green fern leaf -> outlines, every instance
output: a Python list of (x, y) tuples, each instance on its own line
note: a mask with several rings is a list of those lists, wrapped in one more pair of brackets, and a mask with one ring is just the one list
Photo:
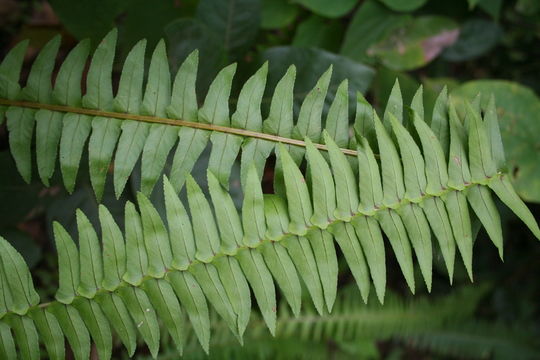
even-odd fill
[[(297, 271), (289, 254), (283, 245), (275, 241), (271, 241), (261, 245), (261, 251), (265, 261), (276, 281), (283, 292), (294, 314), (298, 315), (301, 304), (301, 289), (300, 282)], [(286, 205), (282, 198), (274, 195), (264, 195), (264, 207), (267, 231), (264, 237), (273, 240), (278, 240), (287, 232), (288, 220), (286, 213)]]
[(148, 295), (151, 302), (160, 318), (164, 323), (176, 346), (178, 353), (182, 356), (183, 348), (183, 333), (182, 314), (180, 304), (169, 282), (161, 279), (154, 279), (151, 281), (146, 281), (143, 286), (143, 288)]
[(400, 87), (398, 79), (396, 79), (391, 91), (384, 113), (383, 119), (383, 123), (387, 131), (387, 132), (391, 133), (391, 123), (389, 117), (391, 114), (396, 118), (398, 122), (403, 123), (403, 101)]
[(186, 310), (200, 344), (207, 354), (209, 351), (210, 329), (210, 323), (207, 304), (203, 292), (192, 275), (188, 273), (176, 272), (168, 273), (167, 279), (171, 284), (184, 309)]
[(9, 325), (4, 322), (0, 322), (0, 355), (2, 355), (2, 358), (11, 360), (17, 358), (17, 355), (15, 346), (15, 342), (12, 335)]
[(82, 298), (83, 299), (78, 299), (73, 302), (74, 306), (79, 312), (96, 346), (99, 357), (103, 359), (110, 359), (112, 351), (112, 335), (109, 322), (106, 317), (103, 311), (97, 302)]
[(140, 192), (137, 197), (141, 212), (142, 233), (147, 253), (148, 265), (147, 271), (152, 277), (161, 278), (165, 275), (167, 269), (171, 267), (172, 259), (172, 252), (167, 231), (157, 211), (152, 205), (148, 198)]
[[(142, 153), (141, 174), (141, 190), (143, 194), (149, 196), (155, 184), (160, 177), (168, 155), (177, 140), (177, 129), (161, 124), (153, 124), (149, 126), (149, 130)], [(152, 56), (145, 93), (141, 106), (141, 113), (145, 115), (163, 117), (166, 115), (166, 109), (170, 102), (171, 90), (171, 79), (168, 61), (165, 47), (165, 43), (162, 39), (156, 47)]]
[(264, 215), (264, 202), (263, 193), (255, 166), (254, 165), (249, 168), (245, 185), (245, 194), (242, 209), (242, 223), (244, 227), (243, 245), (250, 247), (256, 247), (264, 237), (266, 230), (266, 225)]
[[(133, 170), (137, 161), (141, 154), (147, 137), (149, 129), (148, 124), (136, 121), (125, 120), (122, 124), (121, 128), (122, 132), (120, 136), (114, 162), (115, 162), (114, 173), (114, 186), (117, 199), (121, 195), (129, 176)], [(139, 113), (141, 104), (144, 72), (144, 57), (146, 45), (146, 40), (141, 40), (135, 45), (126, 58), (119, 83), (119, 88), (113, 103), (115, 110), (126, 113), (135, 114)]]
[(334, 176), (336, 188), (341, 190), (336, 192), (336, 210), (334, 211), (334, 215), (337, 219), (349, 222), (358, 207), (358, 200), (357, 181), (350, 165), (345, 156), (340, 150), (338, 146), (325, 130), (323, 134), (325, 142), (327, 146), (331, 165)]
[[(179, 270), (186, 270), (191, 262), (195, 261), (195, 244), (191, 222), (187, 212), (182, 203), (178, 198), (172, 185), (166, 177), (164, 177), (164, 193), (166, 212), (167, 223), (169, 228), (169, 238), (171, 245), (171, 249), (173, 254), (172, 267)], [(220, 205), (226, 203), (219, 201)], [(223, 249), (226, 254), (228, 249)], [(213, 189), (211, 185), (211, 194)]]
[[(107, 110), (112, 110), (113, 102), (112, 79), (112, 70), (115, 53), (116, 40), (117, 35), (116, 31), (111, 31), (102, 41), (99, 45), (94, 54), (88, 71), (87, 82), (88, 89), (82, 100), (83, 106), (89, 108)], [(97, 198), (100, 202), (103, 193), (106, 177), (115, 146), (120, 135), (120, 128), (121, 122), (117, 119), (111, 119), (103, 117), (95, 117), (92, 121), (92, 131), (89, 139), (88, 152), (89, 159), (90, 179)]]
[[(24, 180), (29, 184), (31, 176), (31, 145), (35, 123), (35, 110), (24, 108), (12, 108), (8, 108), (6, 113), (10, 147), (12, 153), (19, 171)], [(28, 101), (35, 101), (43, 103), (49, 103), (51, 99), (52, 86), (50, 81), (54, 65), (56, 54), (60, 45), (60, 37), (56, 36), (47, 43), (36, 59), (32, 67), (25, 88), (17, 95), (21, 98)], [(15, 68), (20, 70), (21, 64), (9, 63), (6, 66), (6, 70)], [(21, 62), (23, 58), (19, 58)]]
[(334, 100), (329, 108), (325, 124), (325, 129), (329, 135), (336, 143), (341, 148), (345, 148), (348, 146), (349, 138), (349, 118), (348, 120), (349, 99), (348, 80), (345, 78), (337, 88)]
[[(0, 66), (0, 93), (2, 98), (15, 100), (20, 91), (19, 79), (23, 63), (24, 57), (29, 41), (30, 40), (24, 40), (15, 46), (5, 57)], [(0, 106), (0, 125), (4, 122), (5, 118), (6, 106)], [(6, 349), (12, 349), (8, 344)], [(9, 352), (11, 351), (7, 350), (5, 351)]]
[(136, 210), (134, 204), (128, 201), (125, 206), (125, 223), (126, 259), (126, 273), (122, 276), (123, 280), (132, 285), (137, 286), (142, 282), (144, 276), (148, 271), (148, 257), (145, 245), (141, 220), (140, 215)]
[(76, 292), (87, 298), (93, 298), (102, 285), (103, 274), (102, 255), (98, 238), (96, 232), (85, 214), (81, 211), (77, 209), (77, 224), (79, 236), (79, 260), (80, 268), (85, 270), (80, 272), (80, 281)]
[(30, 272), (21, 255), (4, 238), (0, 237), (0, 258), (3, 274), (5, 274), (3, 277), (4, 282), (3, 287), (4, 292), (9, 292), (9, 296), (10, 301), (6, 302), (7, 306), (7, 310), (19, 315), (25, 315), (29, 308), (39, 303), (39, 296), (34, 288)]
[(236, 330), (240, 339), (242, 343), (242, 337), (249, 321), (251, 310), (251, 300), (248, 282), (241, 269), (237, 259), (229, 257), (222, 257), (215, 260), (215, 267), (222, 283), (227, 297), (236, 317)]
[(50, 359), (61, 360), (65, 358), (65, 344), (63, 332), (55, 316), (45, 309), (36, 308), (29, 311), (29, 317), (33, 320), (39, 335), (46, 348)]
[(123, 301), (116, 293), (103, 293), (97, 295), (95, 299), (105, 314), (112, 328), (113, 328), (125, 347), (129, 356), (134, 354), (136, 347), (136, 333), (135, 326)]
[(147, 294), (142, 289), (135, 287), (121, 287), (118, 291), (119, 296), (125, 304), (134, 322), (136, 327), (144, 341), (147, 345), (153, 357), (156, 358), (158, 353), (160, 336), (159, 325), (157, 319), (156, 312), (149, 299)]
[(79, 312), (72, 306), (59, 303), (53, 303), (47, 310), (51, 312), (55, 316), (59, 323), (70, 346), (73, 351), (75, 359), (79, 360), (88, 359), (90, 355), (90, 346), (91, 346), (89, 333), (83, 321)]
[[(448, 91), (445, 85), (435, 101), (432, 118), (430, 126), (432, 131), (437, 137), (440, 143), (444, 153), (446, 157), (448, 156), (449, 146), (450, 141), (451, 137), (450, 132), (449, 118), (449, 114)], [(420, 118), (425, 118), (420, 113)]]
[(297, 260), (296, 265), (297, 271), (304, 282), (319, 314), (323, 314), (324, 304), (321, 282), (320, 280), (314, 255), (309, 240), (302, 236), (297, 237), (291, 237), (283, 241), (283, 245), (288, 251), (291, 257)]
[(7, 317), (6, 321), (12, 329), (14, 334), (16, 344), (17, 344), (19, 352), (22, 358), (32, 360), (38, 360), (40, 356), (38, 337), (38, 333), (33, 320), (29, 317), (25, 317), (12, 314)]

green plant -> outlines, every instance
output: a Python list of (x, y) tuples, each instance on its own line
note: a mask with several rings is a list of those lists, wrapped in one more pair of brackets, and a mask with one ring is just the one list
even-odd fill
[[(227, 66), (216, 76), (200, 109), (196, 97), (197, 52), (191, 54), (181, 66), (172, 87), (164, 42), (158, 44), (153, 54), (143, 97), (144, 42), (139, 42), (126, 58), (117, 94), (113, 97), (111, 76), (116, 37), (114, 30), (96, 47), (86, 79), (86, 94), (81, 98), (81, 80), (90, 45), (84, 41), (77, 45), (63, 62), (52, 90), (51, 75), (60, 38), (52, 39), (36, 59), (24, 88), (20, 91), (19, 76), (25, 43), (16, 46), (0, 65), (0, 104), (5, 107), (11, 150), (23, 179), (30, 181), (33, 132), (36, 127), (36, 153), (39, 177), (48, 185), (58, 155), (66, 189), (73, 190), (85, 143), (89, 137), (90, 176), (97, 199), (101, 198), (107, 172), (116, 147), (114, 188), (118, 197), (142, 152), (141, 193), (137, 196), (139, 213), (131, 202), (125, 206), (125, 232), (121, 231), (105, 206), (100, 206), (101, 240), (84, 214), (77, 211), (78, 247), (59, 223), (54, 224), (59, 260), (60, 285), (54, 302), (41, 304), (24, 261), (5, 239), (1, 241), (1, 349), (8, 358), (16, 351), (10, 328), (23, 358), (39, 358), (39, 338), (52, 358), (63, 358), (65, 334), (78, 360), (89, 356), (91, 337), (96, 344), (101, 359), (110, 358), (112, 345), (111, 326), (132, 355), (135, 350), (135, 334), (138, 329), (153, 356), (157, 356), (160, 334), (159, 317), (182, 352), (182, 308), (186, 311), (200, 343), (207, 352), (211, 331), (206, 300), (211, 304), (240, 343), (251, 313), (250, 286), (263, 318), (272, 335), (276, 326), (275, 280), (295, 315), (300, 312), (301, 278), (319, 314), (332, 310), (337, 294), (337, 260), (334, 239), (339, 246), (366, 302), (373, 282), (378, 300), (383, 303), (386, 286), (385, 233), (411, 292), (415, 291), (413, 260), (415, 254), (428, 290), (432, 282), (432, 232), (437, 239), (451, 282), (453, 278), (456, 246), (472, 280), (473, 238), (471, 219), (476, 215), (503, 258), (503, 242), (499, 213), (491, 196), (493, 192), (540, 238), (540, 231), (531, 213), (514, 191), (507, 174), (494, 100), (482, 103), (480, 97), (458, 109), (443, 90), (435, 103), (432, 119), (424, 113), (422, 87), (416, 93), (406, 115), (398, 82), (393, 88), (382, 121), (361, 94), (357, 94), (353, 136), (349, 135), (349, 96), (345, 79), (340, 86), (322, 127), (322, 112), (332, 69), (326, 71), (305, 98), (294, 124), (293, 95), (295, 68), (291, 66), (275, 89), (267, 119), (262, 122), (261, 101), (265, 88), (266, 64), (243, 85), (234, 114), (229, 118), (229, 99), (235, 64)], [(147, 197), (161, 175), (167, 157), (177, 143), (170, 179), (163, 179), (167, 226)], [(212, 206), (189, 172), (209, 140), (213, 145), (207, 174)], [(243, 201), (240, 215), (227, 191), (231, 167), (241, 148)], [(261, 173), (272, 150), (276, 155), (274, 194), (262, 194)], [(177, 196), (186, 181), (189, 214)], [(307, 163), (305, 176), (301, 170), (304, 157)]]

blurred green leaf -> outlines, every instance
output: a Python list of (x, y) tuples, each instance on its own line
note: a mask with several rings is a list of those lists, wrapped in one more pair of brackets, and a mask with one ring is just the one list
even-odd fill
[(503, 0), (481, 0), (478, 2), (478, 6), (491, 16), (493, 19), (498, 20), (500, 15), (501, 7), (502, 9)]
[(89, 38), (93, 40), (93, 44), (96, 45), (104, 35), (108, 33), (114, 26), (115, 18), (131, 3), (126, 0), (106, 0), (84, 1), (60, 0), (50, 0), (49, 2), (63, 25), (72, 35), (78, 39)]
[(408, 20), (410, 16), (394, 13), (388, 9), (379, 2), (374, 0), (368, 0), (361, 5), (355, 13), (347, 29), (344, 41), (341, 49), (341, 53), (357, 61), (368, 63), (374, 62), (367, 54), (368, 48), (373, 44), (381, 40), (388, 33)]
[(297, 5), (291, 3), (287, 0), (262, 0), (262, 11), (261, 28), (266, 29), (278, 29), (286, 26), (292, 23), (296, 17), (299, 9)]
[[(416, 92), (421, 84), (423, 87), (423, 95), (424, 111), (427, 123), (430, 123), (435, 102), (440, 92), (446, 85), (450, 91), (459, 86), (458, 82), (451, 78), (422, 78), (422, 84), (413, 77), (407, 73), (396, 71), (383, 67), (378, 69), (371, 89), (375, 101), (374, 102), (381, 114), (387, 102), (396, 79), (399, 81), (405, 107), (409, 107)], [(406, 110), (404, 116), (408, 116)]]
[(422, 84), (424, 87), (424, 111), (427, 119), (430, 119), (433, 114), (433, 108), (435, 104), (435, 101), (444, 87), (446, 86), (449, 92), (453, 90), (459, 86), (459, 83), (456, 79), (447, 77), (440, 78), (422, 78)]
[[(421, 12), (423, 14), (432, 14), (443, 15), (455, 19), (467, 19), (470, 15), (471, 11), (466, 0), (461, 0), (457, 1), (429, 1), (422, 7)], [(418, 16), (420, 12), (419, 10)]]
[(456, 62), (470, 60), (480, 56), (486, 53), (496, 45), (500, 39), (502, 34), (502, 30), (499, 25), (491, 21), (480, 19), (473, 19), (464, 23), (460, 30), (460, 33), (457, 41), (452, 45), (444, 50), (441, 56), (443, 59)]
[(0, 153), (0, 166), (1, 170), (0, 183), (0, 204), (5, 205), (0, 207), (0, 227), (7, 226), (12, 226), (24, 220), (35, 207), (40, 205), (40, 194), (43, 190), (43, 185), (36, 180), (29, 185), (23, 181), (16, 169), (15, 163), (11, 155), (7, 150)]
[(125, 55), (136, 42), (143, 38), (147, 39), (147, 54), (151, 54), (156, 44), (165, 35), (164, 30), (165, 26), (176, 18), (187, 16), (193, 12), (194, 4), (194, 0), (182, 1), (163, 0), (159, 1), (135, 0), (131, 0), (125, 17), (121, 22), (119, 29), (119, 39), (123, 47)]
[(540, 12), (540, 2), (536, 0), (518, 0), (515, 7), (516, 11), (529, 16), (534, 15)]
[(412, 11), (417, 9), (423, 5), (428, 1), (426, 0), (381, 0), (383, 3), (391, 9), (397, 11), (407, 12)]
[(384, 67), (378, 69), (372, 88), (372, 92), (375, 100), (374, 102), (381, 114), (384, 109), (396, 80), (397, 79), (399, 83), (403, 99), (403, 103), (409, 106), (415, 93), (420, 85), (420, 83), (409, 74), (392, 70)]
[[(433, 111), (436, 100), (443, 88), (446, 87), (448, 91), (451, 91), (459, 86), (459, 82), (452, 78), (422, 78), (423, 91), (424, 95), (424, 109), (427, 123), (430, 123), (432, 119)], [(465, 271), (465, 266), (461, 269)], [(455, 271), (457, 271), (457, 267), (456, 265)], [(466, 272), (463, 273), (467, 276)], [(453, 275), (456, 276), (456, 273)]]
[(443, 49), (451, 45), (457, 40), (459, 33), (456, 22), (446, 17), (440, 16), (424, 16), (412, 19), (389, 33), (379, 42), (371, 46), (368, 50), (368, 54), (376, 57), (385, 65), (396, 70), (411, 70), (425, 65), (439, 55)]
[(379, 359), (380, 355), (379, 350), (377, 346), (377, 341), (374, 339), (367, 338), (365, 339), (357, 339), (359, 340), (349, 342), (345, 341), (338, 341), (339, 347), (347, 354), (356, 356), (360, 359)]
[(467, 0), (467, 1), (469, 5), (469, 9), (474, 9), (474, 7), (482, 0)]
[(332, 1), (324, 0), (292, 0), (295, 2), (300, 4), (310, 10), (316, 14), (326, 17), (334, 18), (342, 16), (346, 14), (353, 9), (358, 0), (330, 0)]
[(540, 143), (538, 139), (540, 132), (540, 100), (533, 91), (526, 87), (514, 82), (498, 80), (479, 80), (465, 83), (452, 92), (453, 99), (460, 104), (465, 98), (470, 99), (480, 93), (482, 94), (482, 105), (486, 106), (491, 94), (495, 96), (497, 111), (508, 164), (512, 174), (515, 187), (519, 195), (528, 201), (540, 202), (540, 163), (538, 159), (540, 151)]
[(2, 236), (9, 241), (12, 246), (22, 255), (25, 261), (30, 269), (34, 267), (40, 260), (42, 256), (41, 248), (28, 234), (17, 229), (13, 229), (1, 229), (0, 231)]
[(443, 89), (445, 85), (450, 93), (452, 91), (460, 85), (457, 79), (446, 77), (441, 77), (439, 78), (423, 78), (422, 81), (424, 88), (424, 92), (428, 91), (432, 91), (438, 95)]
[[(47, 206), (46, 211), (46, 216), (47, 232), (50, 239), (54, 239), (52, 226), (54, 221), (58, 221), (68, 232), (74, 239), (77, 239), (76, 209), (81, 209), (88, 218), (98, 233), (101, 229), (98, 217), (98, 205), (91, 186), (88, 181), (85, 175), (86, 182), (78, 183), (77, 189), (71, 195), (64, 192)], [(106, 206), (111, 213), (118, 225), (123, 229), (124, 215), (124, 205), (127, 199), (127, 192), (124, 192), (118, 201), (115, 196), (112, 181), (107, 181), (102, 201), (101, 203)]]
[(333, 52), (337, 52), (344, 32), (344, 28), (342, 22), (338, 21), (327, 21), (319, 16), (313, 15), (298, 25), (297, 29), (292, 42), (292, 46), (305, 47), (318, 47)]
[(235, 59), (240, 57), (251, 45), (254, 41), (260, 25), (261, 19), (261, 0), (201, 0), (197, 9), (197, 19), (204, 24), (217, 35), (228, 55)]
[(174, 73), (190, 53), (196, 49), (199, 49), (199, 68), (197, 78), (197, 92), (200, 99), (205, 94), (211, 82), (224, 62), (224, 53), (223, 44), (219, 37), (215, 34), (205, 25), (193, 19), (180, 19), (172, 22), (166, 26), (164, 30), (168, 46), (168, 52), (172, 65)]
[(269, 74), (267, 90), (265, 96), (269, 96), (277, 83), (286, 71), (289, 65), (295, 64), (297, 69), (296, 80), (294, 89), (295, 103), (297, 105), (313, 87), (321, 75), (327, 70), (330, 65), (333, 65), (333, 71), (331, 80), (326, 99), (327, 104), (332, 101), (335, 93), (341, 81), (347, 78), (349, 79), (349, 92), (352, 97), (358, 91), (365, 93), (369, 87), (375, 73), (372, 68), (343, 56), (338, 55), (322, 50), (314, 48), (298, 48), (287, 46), (273, 47), (263, 52), (260, 57), (260, 63), (269, 60)]

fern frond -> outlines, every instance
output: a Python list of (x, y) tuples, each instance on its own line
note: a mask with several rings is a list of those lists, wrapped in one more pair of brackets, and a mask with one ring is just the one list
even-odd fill
[[(373, 282), (380, 303), (385, 299), (386, 275), (384, 233), (389, 242), (410, 290), (414, 293), (413, 252), (418, 260), (427, 288), (431, 288), (432, 258), (431, 233), (436, 238), (452, 282), (456, 246), (472, 279), (472, 240), (470, 206), (503, 256), (501, 223), (492, 196), (493, 191), (540, 238), (540, 230), (532, 214), (516, 194), (505, 171), (504, 156), (493, 100), (485, 111), (469, 104), (461, 120), (444, 90), (438, 98), (430, 126), (423, 117), (421, 89), (415, 97), (408, 117), (404, 119), (402, 98), (396, 83), (382, 121), (364, 98), (358, 96), (354, 139), (349, 139), (345, 82), (341, 87), (322, 129), (321, 114), (331, 69), (324, 74), (304, 101), (295, 125), (293, 121), (292, 94), (295, 68), (290, 68), (276, 88), (267, 120), (261, 123), (260, 102), (265, 84), (266, 64), (244, 86), (230, 124), (228, 101), (235, 65), (228, 66), (217, 75), (200, 110), (195, 95), (197, 53), (188, 56), (171, 87), (164, 42), (158, 44), (151, 61), (146, 90), (142, 96), (144, 42), (138, 43), (126, 59), (117, 96), (112, 98), (111, 73), (116, 33), (111, 31), (94, 52), (87, 78), (88, 92), (81, 98), (79, 90), (88, 44), (80, 43), (64, 61), (52, 91), (50, 77), (59, 40), (54, 38), (36, 59), (25, 88), (19, 92), (13, 74), (23, 51), (15, 47), (0, 67), (0, 103), (6, 105), (11, 149), (23, 177), (29, 180), (33, 128), (36, 124), (37, 142), (45, 150), (37, 153), (39, 172), (45, 183), (53, 172), (58, 143), (62, 173), (68, 190), (73, 188), (83, 148), (88, 138), (92, 184), (99, 198), (115, 147), (115, 187), (119, 195), (142, 152), (142, 193), (137, 195), (139, 210), (127, 203), (124, 234), (104, 207), (100, 208), (101, 242), (84, 214), (78, 211), (79, 248), (58, 223), (54, 228), (59, 257), (61, 279), (56, 303), (41, 307), (21, 257), (2, 258), (3, 319), (13, 329), (20, 351), (33, 358), (38, 343), (36, 335), (21, 337), (17, 334), (41, 334), (44, 327), (63, 329), (78, 358), (86, 357), (93, 338), (103, 359), (110, 355), (110, 330), (111, 326), (132, 354), (137, 329), (154, 356), (158, 353), (160, 318), (180, 351), (182, 344), (181, 311), (185, 310), (203, 347), (207, 350), (210, 334), (207, 300), (241, 343), (251, 311), (250, 286), (271, 334), (276, 328), (275, 280), (295, 315), (300, 309), (302, 279), (319, 314), (334, 307), (337, 285), (337, 260), (334, 241), (338, 244), (366, 302)], [(169, 180), (164, 180), (167, 226), (147, 197), (161, 173), (169, 152), (178, 143)], [(209, 140), (212, 144), (208, 173), (211, 202), (188, 173)], [(244, 196), (241, 216), (227, 191), (230, 167), (242, 148), (242, 185)], [(274, 149), (277, 157), (274, 182), (276, 194), (263, 194), (260, 180), (266, 159)], [(41, 335), (54, 359), (63, 338), (57, 331), (53, 337)], [(186, 181), (188, 204), (183, 204), (176, 195)], [(298, 166), (305, 156), (310, 177), (304, 175)], [(13, 254), (5, 241), (6, 254)], [(19, 274), (15, 280), (6, 274)]]
[[(117, 93), (113, 97), (112, 84), (112, 67), (115, 55), (116, 30), (112, 30), (101, 42), (92, 56), (85, 81), (87, 94), (81, 95), (81, 82), (89, 51), (89, 41), (83, 41), (72, 50), (61, 65), (53, 88), (51, 82), (60, 40), (57, 36), (45, 46), (33, 64), (26, 86), (21, 90), (18, 82), (26, 43), (19, 44), (6, 57), (0, 67), (0, 103), (7, 116), (11, 151), (23, 179), (28, 182), (31, 177), (31, 151), (35, 128), (37, 169), (42, 182), (47, 186), (54, 172), (58, 152), (61, 171), (66, 189), (73, 192), (83, 151), (88, 141), (90, 177), (97, 199), (101, 199), (109, 166), (114, 156), (114, 191), (119, 198), (138, 159), (142, 158), (141, 189), (146, 195), (150, 194), (164, 167), (168, 155), (176, 145), (170, 176), (176, 191), (180, 191), (199, 156), (208, 143), (212, 144), (209, 166), (224, 187), (228, 189), (231, 166), (242, 148), (242, 182), (250, 164), (254, 162), (261, 178), (265, 162), (277, 141), (304, 147), (305, 135), (317, 142), (321, 136), (321, 116), (329, 80), (332, 72), (331, 67), (307, 96), (295, 126), (293, 122), (293, 90), (295, 74), (294, 65), (289, 69), (276, 89), (267, 119), (262, 122), (261, 103), (266, 84), (267, 64), (263, 65), (243, 86), (238, 99), (236, 110), (230, 115), (229, 98), (236, 65), (232, 64), (222, 70), (212, 83), (201, 107), (199, 107), (195, 89), (198, 65), (198, 51), (192, 52), (180, 67), (172, 84), (164, 41), (156, 46), (151, 59), (144, 91), (143, 86), (145, 69), (144, 60), (146, 42), (142, 40), (135, 45), (125, 60)], [(345, 148), (348, 137), (347, 81), (340, 86), (326, 126)], [(343, 149), (354, 156), (355, 150)]]
[[(252, 310), (251, 287), (265, 323), (273, 335), (277, 330), (275, 282), (281, 289), (294, 314), (299, 315), (301, 293), (300, 278), (305, 283), (317, 312), (322, 316), (325, 305), (330, 312), (334, 307), (337, 285), (337, 261), (333, 240), (340, 246), (366, 302), (372, 277), (380, 302), (384, 297), (385, 268), (372, 260), (385, 257), (379, 226), (386, 227), (379, 217), (379, 211), (385, 211), (394, 224), (399, 224), (401, 215), (384, 210), (374, 210), (374, 216), (341, 214), (344, 220), (334, 218), (325, 230), (305, 223), (311, 218), (311, 196), (300, 172), (285, 148), (280, 147), (289, 203), (277, 195), (263, 195), (254, 165), (249, 171), (241, 217), (234, 206), (233, 200), (212, 172), (208, 172), (211, 201), (207, 199), (199, 186), (190, 176), (187, 181), (188, 212), (168, 180), (164, 177), (164, 194), (166, 209), (166, 225), (150, 201), (141, 193), (137, 195), (139, 212), (131, 202), (126, 203), (125, 216), (126, 230), (122, 232), (107, 209), (100, 205), (101, 240), (83, 212), (77, 210), (78, 246), (59, 223), (54, 223), (54, 231), (59, 260), (59, 288), (54, 302), (41, 304), (33, 287), (29, 271), (21, 257), (6, 240), (1, 239), (2, 283), (1, 322), (13, 330), (15, 341), (5, 331), (2, 349), (14, 349), (11, 343), (16, 343), (24, 358), (35, 358), (39, 351), (38, 337), (44, 342), (51, 358), (62, 358), (64, 334), (79, 359), (88, 358), (91, 338), (95, 343), (101, 358), (110, 358), (112, 329), (118, 334), (129, 354), (133, 354), (137, 331), (148, 346), (153, 356), (157, 356), (160, 336), (159, 318), (163, 322), (178, 350), (182, 352), (185, 327), (182, 314), (185, 310), (202, 347), (208, 352), (210, 336), (209, 303), (241, 344)], [(396, 247), (394, 251), (397, 257), (412, 262), (411, 255)], [(345, 156), (329, 141), (330, 163), (335, 155)], [(326, 160), (308, 143), (310, 151), (319, 155), (311, 159)], [(383, 253), (376, 256), (376, 251), (381, 244)], [(341, 166), (350, 165), (343, 157)], [(332, 181), (339, 182), (335, 173)], [(389, 231), (388, 237), (396, 235)]]

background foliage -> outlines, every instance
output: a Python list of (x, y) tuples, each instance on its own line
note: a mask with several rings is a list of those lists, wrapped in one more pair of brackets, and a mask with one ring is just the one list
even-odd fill
[[(74, 1), (70, 0), (30, 1), (1, 0), (0, 5), (0, 53), (2, 57), (19, 39), (30, 38), (29, 64), (39, 49), (59, 30), (71, 40), (63, 41), (61, 52), (63, 57), (78, 39), (90, 38), (94, 46), (114, 26), (119, 27), (120, 65), (128, 51), (140, 37), (148, 40), (147, 57), (160, 38), (166, 38), (173, 70), (195, 49), (200, 51), (199, 91), (201, 99), (220, 68), (234, 60), (239, 63), (235, 84), (242, 84), (265, 60), (270, 60), (268, 94), (291, 62), (298, 66), (295, 94), (300, 100), (330, 63), (334, 65), (334, 74), (327, 99), (329, 104), (340, 81), (349, 77), (351, 94), (359, 90), (379, 109), (384, 107), (395, 79), (399, 79), (405, 103), (409, 103), (419, 84), (424, 86), (426, 113), (430, 115), (436, 95), (446, 83), (454, 100), (474, 97), (478, 92), (495, 94), (508, 161), (516, 189), (538, 217), (540, 209), (540, 174), (538, 133), (540, 129), (540, 77), (540, 3), (534, 0), (458, 0), (449, 2), (432, 0), (348, 0), (334, 1), (312, 0), (116, 0)], [(506, 243), (505, 262), (501, 264), (483, 231), (476, 241), (475, 278), (476, 296), (447, 295), (468, 282), (463, 266), (456, 269), (453, 289), (446, 282), (442, 258), (436, 258), (432, 295), (426, 300), (420, 300), (425, 289), (418, 289), (416, 298), (409, 295), (403, 282), (391, 277), (399, 275), (397, 264), (389, 263), (389, 286), (397, 299), (382, 306), (373, 301), (368, 307), (361, 304), (356, 293), (344, 297), (333, 318), (316, 320), (307, 313), (298, 319), (281, 316), (277, 339), (271, 340), (260, 319), (252, 319), (251, 337), (244, 348), (238, 348), (233, 338), (215, 338), (215, 356), (275, 357), (374, 358), (538, 358), (540, 327), (540, 287), (536, 277), (540, 272), (540, 247), (523, 225), (501, 206)], [(56, 258), (51, 240), (51, 222), (56, 219), (75, 235), (75, 208), (81, 208), (97, 225), (97, 205), (86, 174), (80, 174), (78, 189), (69, 197), (61, 187), (44, 188), (37, 180), (28, 187), (20, 178), (8, 150), (7, 133), (4, 124), (0, 129), (0, 233), (20, 251), (39, 280), (37, 286), (43, 298), (51, 297), (56, 283)], [(134, 190), (117, 201), (109, 182), (102, 200), (122, 227), (122, 207), (126, 199), (134, 199)], [(240, 204), (239, 170), (235, 169), (231, 189)], [(194, 357), (203, 356), (200, 348), (195, 346), (185, 348), (184, 355)], [(346, 271), (340, 277), (340, 287), (347, 288), (353, 279)], [(193, 175), (204, 183), (206, 165), (200, 164)], [(161, 191), (154, 191), (153, 201), (160, 211)], [(131, 190), (139, 189), (137, 174), (130, 178)], [(414, 308), (433, 316), (414, 318)], [(341, 318), (357, 319), (358, 329)], [(164, 337), (164, 346), (173, 352), (174, 346)], [(452, 312), (440, 311), (444, 302)], [(237, 85), (233, 90), (233, 98), (240, 92)], [(145, 349), (136, 352), (144, 357)], [(215, 327), (224, 326), (216, 320)]]

